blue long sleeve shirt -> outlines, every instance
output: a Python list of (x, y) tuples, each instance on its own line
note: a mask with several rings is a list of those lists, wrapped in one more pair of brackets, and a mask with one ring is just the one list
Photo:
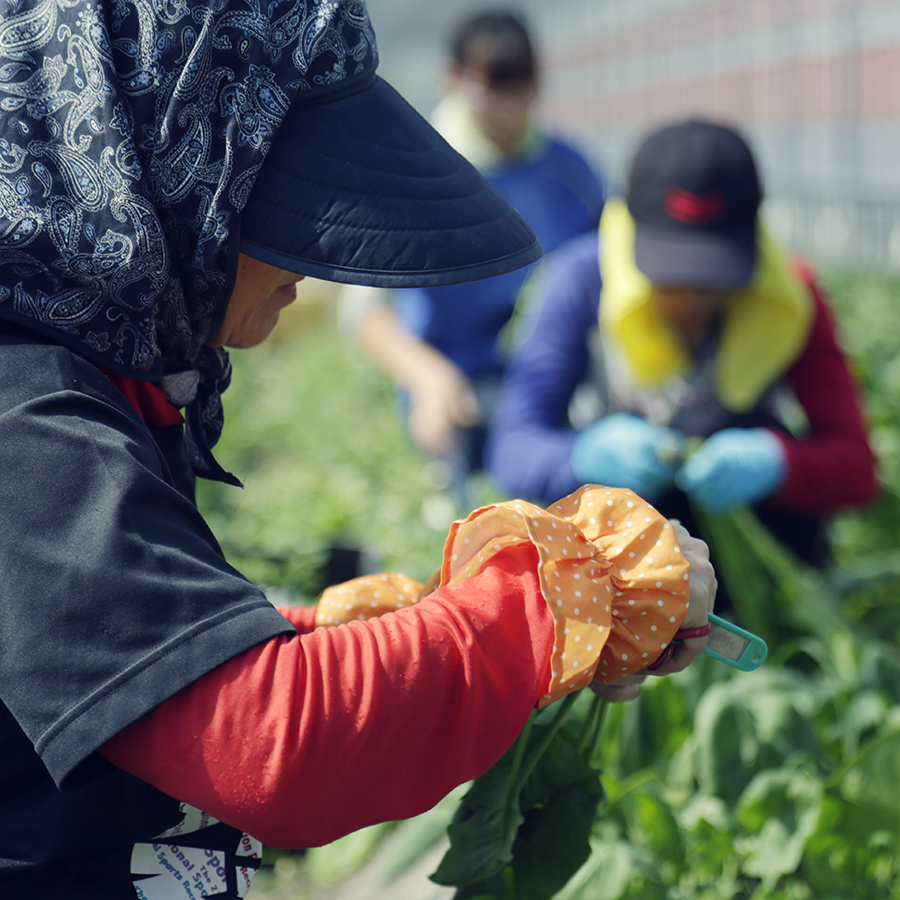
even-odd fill
[[(392, 302), (398, 314), (408, 328), (451, 360), (471, 378), (501, 374), (506, 364), (498, 345), (498, 338), (513, 312), (519, 292), (534, 267), (530, 266), (500, 276), (475, 282), (431, 288), (398, 290), (393, 292)], [(595, 233), (605, 198), (605, 186), (602, 178), (573, 147), (554, 138), (545, 137), (534, 155), (511, 161), (484, 174), (522, 215), (533, 229), (547, 252), (585, 231)]]

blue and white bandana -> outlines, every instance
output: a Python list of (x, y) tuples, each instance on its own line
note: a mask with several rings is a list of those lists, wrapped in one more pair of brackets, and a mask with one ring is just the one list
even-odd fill
[(187, 404), (189, 431), (199, 452), (194, 465), (200, 475), (224, 476), (209, 452), (221, 429), (220, 393), (230, 377), (227, 354), (204, 346), (219, 327), (236, 274), (238, 218), (273, 138), (297, 92), (315, 92), (375, 70), (378, 53), (364, 2), (355, 0), (0, 0), (0, 317), (53, 338), (121, 374), (151, 382), (195, 369), (196, 398), (175, 398), (178, 405)]

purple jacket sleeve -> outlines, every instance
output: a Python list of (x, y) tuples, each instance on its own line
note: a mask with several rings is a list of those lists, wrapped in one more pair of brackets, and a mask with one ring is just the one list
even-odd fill
[(589, 336), (597, 321), (601, 281), (598, 258), (598, 235), (595, 231), (569, 241), (546, 258), (536, 288), (533, 311), (524, 325), (527, 336), (508, 370), (486, 449), (486, 469), (498, 487), (510, 495), (545, 503), (552, 502), (580, 487), (570, 467), (570, 456), (576, 432), (569, 425), (566, 412), (576, 387), (586, 376), (590, 363)]

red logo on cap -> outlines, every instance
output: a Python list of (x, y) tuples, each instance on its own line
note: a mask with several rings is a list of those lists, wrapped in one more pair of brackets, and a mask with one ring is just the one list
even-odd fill
[(724, 210), (725, 201), (721, 194), (713, 190), (702, 195), (698, 195), (677, 187), (669, 190), (666, 194), (664, 202), (664, 207), (667, 214), (673, 218), (691, 225), (706, 224), (720, 217)]

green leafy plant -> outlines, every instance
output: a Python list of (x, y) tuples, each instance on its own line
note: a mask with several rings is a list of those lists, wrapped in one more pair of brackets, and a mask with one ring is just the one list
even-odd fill
[(714, 537), (739, 617), (754, 617), (754, 626), (772, 641), (778, 663), (751, 674), (734, 673), (705, 658), (679, 677), (648, 682), (639, 701), (614, 709), (604, 732), (600, 731), (596, 704), (583, 720), (575, 713), (580, 698), (572, 697), (536, 717), (501, 761), (473, 784), (462, 803), (460, 818), (448, 827), (451, 846), (433, 880), (458, 887), (456, 898), (567, 898), (585, 900), (711, 897), (858, 900), (900, 892), (900, 866), (895, 862), (900, 832), (900, 658), (896, 648), (842, 615), (840, 599), (826, 575), (803, 564), (767, 532), (749, 509), (703, 524)]
[(458, 886), (457, 899), (490, 896), (543, 900), (557, 893), (590, 855), (589, 838), (604, 793), (593, 760), (599, 742), (606, 702), (594, 696), (584, 716), (570, 716), (579, 698), (573, 694), (540, 713), (533, 713), (518, 739), (497, 764), (473, 782), (448, 829), (450, 847), (431, 880), (443, 885)]

